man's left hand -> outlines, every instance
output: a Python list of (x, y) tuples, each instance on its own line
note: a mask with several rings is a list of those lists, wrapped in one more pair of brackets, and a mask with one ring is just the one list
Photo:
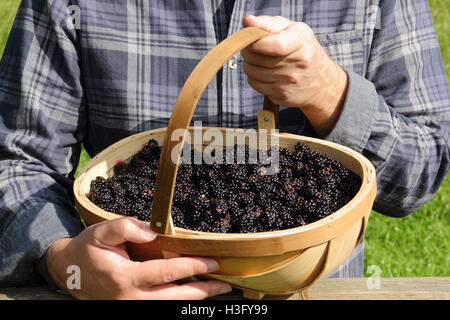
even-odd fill
[(244, 19), (244, 27), (258, 27), (272, 34), (250, 45), (241, 52), (244, 60), (243, 68), (248, 77), (249, 84), (257, 91), (267, 96), (276, 104), (300, 108), (311, 123), (319, 136), (326, 136), (334, 127), (341, 111), (347, 90), (348, 81), (346, 72), (335, 62), (331, 59), (316, 38), (311, 28), (305, 23), (292, 21), (283, 17), (255, 16), (247, 15)]

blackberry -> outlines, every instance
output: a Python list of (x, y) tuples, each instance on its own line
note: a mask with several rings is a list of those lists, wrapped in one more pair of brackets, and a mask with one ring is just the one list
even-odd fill
[[(279, 174), (280, 180), (284, 179), (288, 179), (286, 180), (284, 180), (284, 182), (285, 184), (290, 182), (290, 181), (293, 177), (293, 170), (289, 167), (284, 167), (286, 168), (282, 168)], [(283, 181), (279, 181), (282, 183), (283, 183)]]
[(211, 227), (207, 222), (203, 221), (198, 221), (191, 223), (190, 229), (195, 231), (206, 232), (210, 232), (208, 231), (212, 228)]
[(244, 207), (248, 207), (253, 206), (253, 204), (254, 198), (253, 198), (251, 193), (240, 193), (238, 196), (237, 201)]
[(113, 171), (115, 175), (120, 175), (128, 173), (128, 164), (120, 160), (119, 161), (118, 160), (113, 168)]
[(238, 181), (235, 183), (239, 189), (240, 190), (246, 192), (244, 191), (249, 191), (253, 188), (251, 188), (251, 184), (247, 181)]
[(267, 207), (266, 207), (262, 216), (262, 218), (267, 226), (267, 227), (271, 228), (275, 227), (276, 221), (278, 218), (279, 211), (274, 207), (273, 206), (269, 206)]
[(213, 224), (217, 221), (217, 217), (216, 217), (214, 212), (212, 210), (208, 209), (203, 209), (205, 210), (202, 210), (201, 220), (209, 224)]
[(91, 191), (97, 192), (95, 191), (100, 191), (103, 189), (107, 189), (108, 187), (108, 180), (100, 176), (99, 176), (94, 180), (92, 181), (90, 185), (91, 187)]
[(149, 166), (145, 165), (140, 168), (139, 169), (137, 172), (138, 175), (144, 178), (151, 180), (155, 180), (156, 178), (156, 171)]
[(141, 206), (143, 207), (136, 207), (133, 212), (133, 213), (137, 215), (140, 220), (146, 221), (150, 221), (151, 216), (151, 212), (150, 207), (146, 206)]
[(97, 204), (100, 208), (106, 211), (115, 213), (117, 209), (117, 207), (116, 203), (101, 203)]
[(161, 147), (159, 147), (157, 141), (151, 138), (138, 154), (139, 157), (142, 158), (145, 162), (150, 163), (157, 161), (159, 161), (161, 151)]
[(228, 200), (227, 203), (228, 208), (228, 212), (232, 214), (233, 216), (239, 209), (239, 203), (237, 201), (233, 200)]
[(217, 188), (213, 188), (211, 193), (214, 198), (217, 199), (226, 199), (227, 194), (227, 190), (223, 188), (219, 187), (215, 187)]
[(176, 227), (184, 228), (185, 229), (189, 229), (190, 224), (188, 220), (186, 218), (183, 213), (179, 208), (172, 206), (172, 211), (171, 211), (173, 223)]
[(192, 200), (195, 195), (194, 191), (193, 186), (191, 183), (185, 182), (181, 182), (183, 183), (177, 183), (175, 187), (173, 201), (181, 204), (188, 203)]
[(142, 187), (135, 183), (135, 180), (129, 180), (124, 183), (123, 186), (126, 192), (126, 196), (132, 199), (140, 198), (141, 194), (140, 190), (141, 188)]
[(208, 223), (208, 229), (204, 231), (210, 232), (221, 233), (225, 233), (229, 232), (231, 228), (230, 219), (231, 219), (229, 215), (222, 217), (212, 222)]
[(307, 224), (308, 223), (304, 216), (299, 214), (295, 215), (293, 215), (294, 221), (294, 225), (297, 226), (303, 226)]
[(309, 146), (305, 143), (301, 142), (298, 142), (295, 147), (296, 152), (301, 155), (309, 152), (310, 150)]
[(251, 233), (258, 232), (258, 229), (256, 223), (257, 216), (253, 213), (251, 212), (247, 212), (240, 217), (238, 230), (236, 231), (239, 233)]
[(119, 197), (120, 198), (125, 196), (126, 192), (125, 190), (119, 182), (111, 179), (109, 184), (110, 186), (110, 188), (115, 197)]
[(133, 157), (132, 157), (129, 164), (131, 170), (139, 172), (142, 168), (146, 166), (146, 162), (140, 157), (137, 155)]
[(158, 147), (159, 145), (157, 141), (158, 140), (152, 139), (151, 139), (147, 142), (147, 146), (152, 147)]
[(279, 212), (279, 219), (281, 220), (282, 224), (282, 229), (287, 229), (292, 228), (297, 226), (296, 223), (295, 219), (292, 214), (291, 210), (285, 207), (285, 208), (283, 211)]
[(104, 178), (100, 176), (99, 175), (96, 179), (91, 182), (90, 189), (90, 193), (88, 194), (88, 198), (93, 202), (97, 204), (105, 203), (109, 203), (113, 201), (114, 200), (114, 196), (109, 186), (109, 181)]
[(211, 211), (215, 214), (219, 215), (223, 215), (228, 212), (229, 208), (228, 206), (228, 202), (222, 199), (215, 199), (217, 200), (213, 200), (211, 204)]
[(195, 208), (201, 210), (209, 208), (210, 202), (210, 201), (203, 193), (199, 195), (197, 195), (197, 197), (193, 199), (192, 203)]
[(193, 168), (191, 165), (181, 164), (178, 169), (177, 182), (186, 182), (191, 181), (193, 173)]
[(153, 196), (154, 193), (152, 188), (145, 188), (145, 189), (141, 195), (141, 199), (150, 203), (152, 202)]
[(284, 195), (283, 200), (285, 204), (289, 207), (291, 207), (295, 206), (298, 197), (297, 194), (294, 192), (286, 192)]

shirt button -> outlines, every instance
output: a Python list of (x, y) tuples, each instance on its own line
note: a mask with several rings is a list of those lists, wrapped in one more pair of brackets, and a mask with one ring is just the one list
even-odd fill
[(237, 68), (237, 62), (235, 58), (231, 58), (233, 59), (230, 59), (228, 63), (228, 67), (233, 70)]

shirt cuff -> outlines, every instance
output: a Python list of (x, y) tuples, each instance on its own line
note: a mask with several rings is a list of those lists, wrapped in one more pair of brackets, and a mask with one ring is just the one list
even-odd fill
[(51, 244), (56, 240), (67, 237), (73, 237), (79, 234), (84, 228), (80, 219), (73, 214), (74, 209), (68, 205), (56, 203), (52, 203), (45, 200), (31, 198), (23, 202), (15, 213), (13, 219), (5, 228), (0, 239), (0, 282), (23, 285), (33, 280), (36, 276), (36, 265)]
[(349, 82), (345, 101), (340, 115), (334, 129), (323, 139), (346, 146), (356, 151), (361, 153), (366, 145), (372, 130), (374, 115), (378, 101), (378, 95), (372, 82), (357, 74), (352, 71), (346, 70)]

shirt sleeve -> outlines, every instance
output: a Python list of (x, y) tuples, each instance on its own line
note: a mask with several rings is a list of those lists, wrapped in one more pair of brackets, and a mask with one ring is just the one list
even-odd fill
[(375, 30), (368, 61), (367, 72), (364, 78), (348, 70), (349, 88), (342, 112), (335, 127), (325, 139), (348, 146), (361, 153), (371, 160), (377, 171), (378, 194), (374, 206), (375, 210), (386, 215), (397, 217), (404, 216), (416, 210), (427, 202), (439, 188), (449, 169), (450, 155), (449, 149), (450, 127), (450, 95), (442, 61), (428, 6), (425, 0), (419, 1), (384, 1), (379, 4), (380, 27)]
[(0, 283), (17, 284), (24, 284), (35, 277), (34, 266), (52, 242), (58, 239), (77, 235), (84, 228), (74, 208), (72, 194), (73, 173), (78, 163), (81, 142), (84, 137), (86, 120), (78, 57), (76, 47), (77, 33), (68, 19), (68, 1), (23, 0), (19, 10), (0, 66)]

